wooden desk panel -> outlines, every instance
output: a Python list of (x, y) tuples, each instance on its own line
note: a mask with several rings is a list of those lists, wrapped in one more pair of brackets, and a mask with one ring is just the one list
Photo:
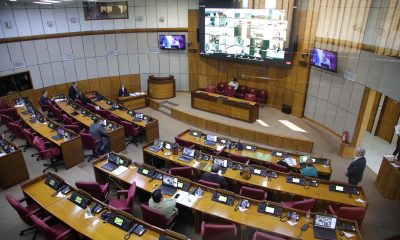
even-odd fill
[(399, 199), (400, 193), (400, 169), (393, 166), (388, 159), (384, 158), (383, 159), (376, 179), (375, 184), (377, 188), (385, 198), (395, 200), (399, 203), (400, 203), (400, 197)]
[(191, 91), (191, 104), (192, 108), (203, 110), (222, 115), (241, 120), (249, 122), (253, 122), (257, 120), (259, 115), (259, 106), (257, 103), (240, 99), (217, 94), (213, 93), (208, 93), (204, 91), (199, 90)]
[(150, 98), (161, 99), (167, 99), (175, 97), (175, 80), (173, 76), (171, 75), (168, 77), (155, 77), (152, 75), (150, 75), (147, 81), (148, 81), (148, 94)]
[(15, 151), (0, 157), (0, 184), (3, 189), (6, 189), (17, 184), (29, 179), (29, 173), (27, 169), (23, 154), (22, 155), (22, 150), (13, 144), (8, 142), (10, 144), (15, 148)]
[(126, 108), (130, 110), (133, 110), (141, 108), (147, 107), (147, 103), (146, 98), (147, 98), (147, 94), (142, 95), (138, 96), (134, 96), (118, 97), (117, 100), (118, 104), (120, 104)]

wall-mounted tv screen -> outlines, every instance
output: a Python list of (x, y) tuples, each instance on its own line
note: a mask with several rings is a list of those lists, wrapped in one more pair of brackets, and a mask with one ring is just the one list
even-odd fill
[[(271, 9), (248, 9), (238, 8), (233, 4), (226, 3), (219, 5), (214, 2), (209, 1), (200, 4), (200, 55), (202, 56), (253, 63), (272, 64), (283, 66), (291, 66), (293, 58), (294, 45), (292, 39), (293, 34), (291, 26), (291, 21), (288, 20), (288, 15), (285, 10)], [(293, 13), (291, 13), (291, 19), (293, 19)], [(292, 8), (294, 13), (296, 8)]]
[(159, 47), (160, 49), (164, 49), (181, 50), (186, 49), (186, 46), (185, 35), (159, 35)]
[(335, 52), (319, 49), (315, 48), (310, 50), (310, 64), (314, 66), (328, 70), (333, 72), (337, 72), (337, 53)]
[(29, 72), (20, 72), (22, 73), (18, 73), (10, 75), (0, 77), (0, 97), (15, 93), (21, 92), (27, 90), (32, 89), (33, 87), (30, 74)]

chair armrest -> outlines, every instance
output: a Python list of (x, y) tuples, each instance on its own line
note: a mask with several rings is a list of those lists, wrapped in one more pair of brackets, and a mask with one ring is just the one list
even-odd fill
[(37, 209), (33, 211), (26, 215), (28, 216), (28, 217), (32, 215), (34, 215), (42, 211), (44, 209), (40, 208), (37, 208)]
[(336, 215), (336, 213), (333, 207), (331, 206), (333, 205), (329, 205), (328, 208), (329, 212), (334, 215)]
[(53, 219), (53, 217), (54, 216), (50, 215), (43, 219), (44, 222), (47, 222)]
[(69, 229), (67, 230), (57, 237), (56, 240), (58, 240), (62, 239), (71, 233), (72, 233), (72, 229)]
[(27, 197), (24, 197), (18, 200), (19, 202), (23, 202), (27, 200)]
[(117, 191), (117, 198), (119, 199), (121, 195), (127, 195), (129, 191), (130, 190), (121, 190)]

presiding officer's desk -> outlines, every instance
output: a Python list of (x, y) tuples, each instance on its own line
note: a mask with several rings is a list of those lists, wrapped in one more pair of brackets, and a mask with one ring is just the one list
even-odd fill
[(98, 101), (96, 98), (97, 92), (92, 92), (94, 93), (86, 94), (88, 98), (92, 101), (92, 103), (100, 107), (101, 109), (106, 110), (115, 115), (121, 118), (126, 121), (130, 122), (144, 130), (146, 139), (146, 141), (151, 141), (155, 139), (159, 138), (159, 125), (158, 120), (152, 117), (150, 121), (146, 123), (144, 120), (137, 122), (134, 121), (134, 117), (129, 114), (128, 115), (128, 110), (124, 110), (116, 109), (111, 112), (111, 111), (108, 110), (111, 108), (112, 104), (108, 104), (107, 102), (112, 100), (110, 100), (105, 98), (102, 100)]
[(94, 239), (98, 240), (123, 239), (127, 232), (108, 223), (106, 223), (100, 218), (101, 214), (107, 211), (115, 212), (125, 217), (135, 223), (143, 225), (146, 229), (145, 233), (141, 236), (138, 236), (132, 233), (129, 239), (143, 239), (158, 240), (161, 235), (171, 235), (169, 234), (179, 235), (181, 239), (188, 239), (185, 236), (177, 234), (171, 231), (165, 231), (140, 220), (129, 214), (112, 208), (92, 197), (86, 193), (84, 195), (88, 196), (90, 200), (89, 207), (96, 203), (103, 205), (103, 209), (100, 213), (94, 214), (92, 218), (85, 218), (86, 209), (83, 209), (72, 202), (69, 199), (73, 191), (77, 190), (70, 186), (74, 190), (62, 197), (52, 196), (56, 191), (50, 187), (45, 182), (48, 175), (62, 179), (52, 173), (47, 173), (29, 181), (20, 186), (25, 196), (30, 200), (38, 204), (50, 214), (57, 218), (69, 226), (77, 232), (90, 239)]
[[(264, 165), (267, 162), (271, 162), (276, 164), (283, 157), (273, 156), (272, 154), (273, 150), (254, 145), (255, 144), (248, 144), (256, 147), (256, 151), (248, 150), (244, 149), (240, 151), (233, 148), (231, 149), (225, 148), (224, 152), (227, 156), (230, 153), (243, 156), (249, 159), (251, 162)], [(178, 135), (178, 137), (184, 140), (194, 144), (201, 149), (206, 150), (217, 151), (218, 144), (211, 146), (204, 143), (204, 136), (199, 138), (192, 135), (190, 130), (188, 129)], [(318, 177), (320, 178), (329, 180), (332, 173), (332, 169), (330, 164), (330, 160), (328, 160), (328, 164), (314, 164), (318, 172)], [(299, 158), (302, 154), (296, 153), (286, 152), (287, 156), (296, 160), (297, 165), (291, 167), (297, 172), (300, 172), (301, 167)], [(228, 138), (222, 137), (225, 139), (229, 140)], [(279, 152), (284, 153), (283, 150)]]
[[(264, 214), (258, 212), (258, 207), (259, 201), (248, 199), (251, 203), (249, 208), (243, 212), (239, 210), (235, 211), (235, 207), (243, 197), (239, 196), (227, 191), (214, 189), (203, 186), (184, 178), (178, 177), (180, 180), (190, 184), (189, 193), (200, 186), (205, 191), (201, 198), (182, 197), (182, 199), (178, 198), (177, 203), (181, 206), (189, 208), (195, 216), (195, 228), (198, 233), (200, 229), (200, 224), (204, 216), (208, 215), (238, 224), (241, 234), (240, 239), (251, 239), (249, 236), (252, 231), (257, 230), (272, 232), (291, 238), (297, 238), (300, 234), (300, 229), (306, 222), (306, 212), (298, 210), (291, 210), (297, 212), (300, 216), (299, 222), (295, 226), (290, 226), (285, 220), (289, 209), (282, 207), (280, 204), (267, 202), (272, 206), (283, 208), (283, 216), (281, 218)], [(117, 175), (102, 168), (102, 165), (107, 162), (107, 157), (103, 156), (93, 162), (93, 164), (96, 181), (103, 183), (108, 182), (111, 178), (121, 184), (129, 185), (136, 181), (136, 186), (146, 192), (150, 193), (159, 187), (162, 183), (160, 179), (148, 177), (138, 173), (139, 166), (150, 170), (164, 174), (166, 174), (145, 164), (132, 163), (124, 173)], [(216, 202), (211, 199), (212, 195), (215, 191), (222, 193), (227, 193), (234, 197), (234, 204), (231, 206)], [(315, 239), (313, 233), (313, 228), (309, 228), (308, 230), (302, 233), (301, 239)], [(352, 233), (355, 235), (352, 239), (361, 239), (359, 231), (356, 222), (345, 220), (341, 221), (353, 224), (356, 228), (356, 232)], [(164, 195), (165, 198), (176, 197), (173, 196)], [(340, 235), (339, 229), (336, 236)]]
[(250, 122), (254, 122), (258, 119), (259, 115), (259, 104), (255, 102), (249, 101), (242, 99), (231, 97), (226, 96), (214, 93), (209, 93), (205, 91), (201, 90), (196, 90), (191, 92), (191, 107), (194, 108), (210, 112), (245, 121)]
[[(4, 189), (15, 185), (29, 179), (29, 175), (22, 151), (22, 150), (18, 148), (15, 144), (4, 139), (0, 138), (0, 186)], [(15, 150), (11, 150), (11, 146), (13, 149)]]
[(56, 140), (52, 138), (58, 132), (48, 127), (50, 123), (60, 124), (54, 122), (47, 118), (45, 118), (46, 122), (42, 123), (37, 121), (33, 123), (29, 121), (32, 115), (23, 113), (26, 111), (25, 107), (15, 107), (20, 117), (24, 122), (27, 125), (31, 128), (37, 133), (48, 140), (53, 143), (61, 149), (63, 161), (66, 169), (68, 169), (84, 161), (84, 155), (83, 151), (82, 142), (80, 136), (66, 129), (63, 130), (70, 133), (70, 139), (61, 138), (60, 140)]
[(132, 110), (147, 107), (147, 102), (146, 97), (147, 99), (147, 94), (145, 93), (141, 94), (140, 94), (133, 96), (125, 96), (117, 97), (117, 102), (126, 108), (130, 110)]
[[(118, 126), (114, 129), (107, 129), (109, 136), (109, 142), (111, 151), (118, 152), (122, 151), (126, 149), (125, 135), (123, 127), (117, 123), (113, 123), (114, 126)], [(56, 104), (66, 113), (71, 117), (83, 125), (88, 129), (93, 123), (93, 119), (89, 116), (83, 115), (81, 112), (82, 109), (78, 104), (79, 108), (75, 110), (72, 105), (67, 103), (67, 101), (57, 101)], [(102, 119), (102, 117), (95, 114), (86, 109), (85, 110), (89, 115), (94, 115), (98, 117), (96, 118)], [(69, 100), (70, 103), (73, 100)], [(106, 120), (110, 123), (111, 121)]]
[[(321, 210), (326, 209), (326, 205), (332, 203), (343, 205), (361, 207), (367, 208), (367, 201), (366, 196), (362, 188), (357, 186), (350, 186), (346, 183), (329, 181), (325, 180), (306, 178), (306, 180), (315, 180), (319, 183), (317, 187), (310, 186), (307, 188), (304, 186), (287, 182), (287, 176), (294, 176), (300, 178), (305, 178), (299, 174), (292, 174), (277, 172), (279, 177), (270, 179), (253, 173), (250, 179), (245, 179), (240, 175), (240, 171), (228, 167), (226, 171), (223, 175), (225, 179), (234, 185), (235, 192), (239, 192), (240, 187), (243, 186), (251, 185), (255, 187), (274, 192), (274, 196), (278, 198), (283, 197), (288, 194), (306, 198), (313, 198), (317, 200), (316, 210)], [(204, 172), (209, 172), (213, 163), (209, 159), (208, 161), (198, 160), (195, 159), (189, 162), (178, 160), (182, 153), (181, 151), (176, 155), (165, 155), (165, 153), (169, 151), (164, 149), (162, 151), (154, 152), (149, 149), (152, 143), (148, 143), (143, 146), (143, 154), (144, 162), (151, 165), (154, 161), (156, 159), (183, 166), (187, 166), (191, 167), (197, 171), (199, 175)], [(342, 192), (329, 191), (329, 184), (337, 184), (341, 186), (348, 186), (357, 189), (360, 195), (352, 195)]]

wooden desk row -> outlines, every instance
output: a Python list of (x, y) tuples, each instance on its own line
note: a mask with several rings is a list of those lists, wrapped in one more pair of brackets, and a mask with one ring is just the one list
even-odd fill
[(384, 157), (381, 164), (377, 177), (375, 181), (375, 184), (378, 190), (380, 191), (384, 198), (395, 200), (399, 203), (400, 203), (400, 166), (395, 167), (391, 161)]
[[(281, 194), (286, 194), (294, 195), (306, 198), (313, 198), (317, 200), (316, 210), (323, 210), (325, 205), (329, 203), (335, 203), (343, 205), (362, 207), (367, 208), (367, 201), (366, 196), (362, 188), (357, 186), (350, 186), (355, 188), (359, 191), (360, 195), (354, 195), (348, 196), (350, 194), (330, 191), (328, 186), (332, 183), (339, 184), (342, 186), (347, 186), (347, 183), (337, 182), (331, 182), (326, 180), (314, 179), (318, 181), (318, 186), (316, 187), (311, 186), (307, 189), (303, 186), (295, 184), (289, 183), (286, 180), (287, 176), (297, 176), (297, 174), (278, 173), (278, 177), (269, 179), (253, 173), (250, 179), (245, 179), (241, 177), (239, 169), (238, 171), (228, 167), (223, 176), (235, 186), (234, 188), (237, 193), (242, 185), (249, 185), (269, 191), (271, 191), (278, 195)], [(177, 164), (183, 166), (188, 166), (194, 168), (199, 173), (208, 172), (213, 163), (211, 161), (193, 160), (189, 162), (182, 161), (178, 159), (182, 153), (180, 152), (176, 155), (171, 154), (166, 155), (167, 150), (163, 150), (159, 152), (152, 152), (149, 148), (153, 143), (149, 143), (143, 146), (143, 156), (145, 163), (152, 164), (153, 162), (153, 157), (171, 163)], [(303, 178), (303, 176), (298, 176)]]
[(259, 104), (249, 101), (242, 99), (231, 97), (226, 96), (214, 93), (209, 93), (205, 91), (200, 90), (196, 90), (191, 92), (191, 107), (194, 108), (222, 115), (241, 120), (249, 122), (254, 122), (258, 119), (259, 115)]
[(91, 197), (90, 198), (90, 204), (99, 203), (103, 205), (103, 209), (100, 213), (96, 214), (91, 218), (85, 218), (86, 209), (83, 209), (69, 200), (72, 192), (68, 193), (65, 197), (60, 198), (52, 195), (55, 191), (45, 183), (46, 177), (51, 173), (47, 173), (29, 181), (21, 186), (24, 195), (42, 207), (49, 213), (57, 218), (69, 226), (77, 232), (90, 239), (102, 240), (117, 239), (123, 239), (127, 232), (108, 223), (106, 223), (100, 218), (101, 214), (107, 211), (111, 212), (115, 212), (127, 218), (133, 222), (143, 225), (146, 229), (145, 233), (141, 236), (138, 236), (132, 233), (129, 239), (143, 239), (158, 240), (161, 235), (168, 235), (172, 239), (187, 239), (187, 237), (168, 230), (163, 230), (149, 224), (125, 212), (119, 211), (110, 207), (103, 203)]
[[(106, 110), (115, 115), (125, 120), (126, 121), (130, 122), (137, 126), (141, 127), (144, 130), (146, 138), (146, 141), (151, 141), (155, 139), (159, 138), (159, 124), (157, 119), (153, 118), (148, 122), (146, 123), (143, 119), (141, 122), (137, 122), (133, 121), (134, 117), (128, 114), (128, 110), (124, 110), (116, 109), (111, 112), (109, 110), (112, 105), (112, 101), (108, 99), (104, 98), (104, 100), (97, 101), (95, 96), (100, 94), (96, 92), (94, 92), (90, 94), (87, 94), (88, 98), (91, 99), (92, 103), (100, 107), (101, 109)], [(109, 101), (111, 101), (111, 104), (106, 103)]]
[[(89, 128), (93, 123), (93, 119), (89, 116), (83, 115), (81, 112), (82, 108), (78, 105), (76, 105), (80, 107), (78, 109), (74, 109), (72, 105), (67, 103), (67, 100), (63, 101), (56, 101), (57, 106), (61, 108), (64, 112), (87, 128)], [(116, 123), (112, 122), (114, 126), (118, 127), (114, 129), (108, 129), (109, 139), (111, 151), (120, 152), (126, 149), (125, 135), (124, 130), (122, 126)], [(100, 120), (104, 118), (93, 113), (86, 109), (85, 110), (89, 115), (96, 115)], [(68, 99), (71, 104), (72, 100)]]
[[(258, 201), (248, 199), (251, 203), (249, 208), (245, 211), (235, 211), (235, 207), (243, 197), (240, 197), (232, 193), (230, 195), (235, 197), (233, 206), (215, 202), (211, 199), (213, 192), (217, 191), (221, 192), (224, 190), (217, 190), (206, 187), (193, 182), (187, 179), (183, 179), (191, 185), (189, 192), (200, 186), (205, 191), (201, 198), (196, 200), (178, 201), (179, 205), (191, 209), (194, 214), (195, 224), (196, 230), (199, 231), (199, 227), (202, 219), (206, 215), (222, 219), (240, 225), (241, 235), (240, 239), (250, 239), (248, 234), (255, 230), (274, 232), (293, 239), (299, 237), (300, 233), (300, 228), (306, 223), (305, 212), (299, 210), (295, 210), (300, 216), (299, 222), (295, 225), (291, 226), (285, 221), (284, 217), (281, 218), (264, 214), (258, 212)], [(130, 185), (135, 181), (137, 187), (149, 193), (151, 193), (161, 185), (161, 180), (149, 178), (137, 172), (141, 165), (136, 163), (129, 166), (127, 171), (118, 176), (100, 167), (107, 162), (106, 155), (93, 162), (95, 176), (97, 181), (103, 183), (107, 182), (110, 177), (122, 184)], [(302, 233), (301, 239), (314, 239), (313, 229), (309, 228), (308, 230)], [(351, 223), (356, 226), (356, 230), (354, 239), (361, 239), (359, 231), (356, 223), (351, 221), (341, 220), (344, 222)], [(294, 209), (287, 209), (283, 208), (283, 215), (287, 215), (287, 211)], [(280, 204), (272, 203), (267, 203), (272, 206), (281, 207)], [(142, 166), (146, 168), (155, 171), (157, 170), (147, 165)], [(340, 231), (337, 231), (338, 238), (340, 235)], [(173, 196), (163, 195), (168, 198)]]
[(147, 107), (147, 95), (145, 92), (144, 94), (133, 96), (125, 96), (117, 97), (117, 102), (126, 108), (130, 110), (132, 110)]
[[(261, 147), (253, 144), (248, 144), (256, 147), (256, 151), (246, 150), (239, 151), (235, 149), (230, 149), (226, 148), (224, 152), (227, 156), (230, 153), (247, 157), (251, 162), (259, 164), (264, 164), (267, 162), (277, 163), (283, 157), (273, 156), (271, 155), (274, 150)], [(204, 137), (200, 138), (196, 137), (191, 134), (191, 130), (188, 129), (178, 135), (178, 137), (189, 142), (194, 144), (202, 149), (206, 150), (213, 151), (217, 150), (217, 145), (211, 146), (204, 143)], [(318, 173), (318, 177), (329, 180), (331, 176), (332, 171), (331, 165), (315, 164), (314, 165), (317, 169)], [(295, 159), (298, 165), (291, 167), (299, 173), (301, 168), (299, 157), (302, 155), (298, 153), (285, 152), (288, 154), (288, 157)], [(328, 160), (330, 164), (330, 160), (328, 159)], [(228, 138), (223, 137), (224, 139)]]
[[(15, 144), (4, 139), (0, 138), (0, 143), (2, 143), (0, 147), (0, 186), (4, 189), (8, 188), (29, 179), (29, 175), (23, 154), (22, 155), (22, 150), (18, 148)], [(6, 145), (14, 147), (14, 151), (8, 150), (10, 151), (4, 149), (4, 146), (8, 146)]]
[[(65, 168), (68, 169), (84, 161), (84, 155), (83, 151), (82, 142), (80, 136), (74, 133), (69, 130), (65, 129), (64, 130), (70, 133), (71, 139), (65, 139), (55, 140), (51, 137), (57, 134), (57, 131), (52, 129), (48, 127), (50, 123), (55, 123), (53, 124), (60, 125), (46, 117), (42, 114), (45, 118), (45, 124), (37, 121), (32, 123), (30, 120), (32, 115), (28, 114), (24, 114), (26, 110), (26, 107), (15, 107), (20, 117), (24, 122), (27, 125), (40, 135), (48, 140), (53, 143), (61, 149), (62, 155), (64, 162)], [(39, 111), (34, 107), (33, 107), (37, 113)]]

